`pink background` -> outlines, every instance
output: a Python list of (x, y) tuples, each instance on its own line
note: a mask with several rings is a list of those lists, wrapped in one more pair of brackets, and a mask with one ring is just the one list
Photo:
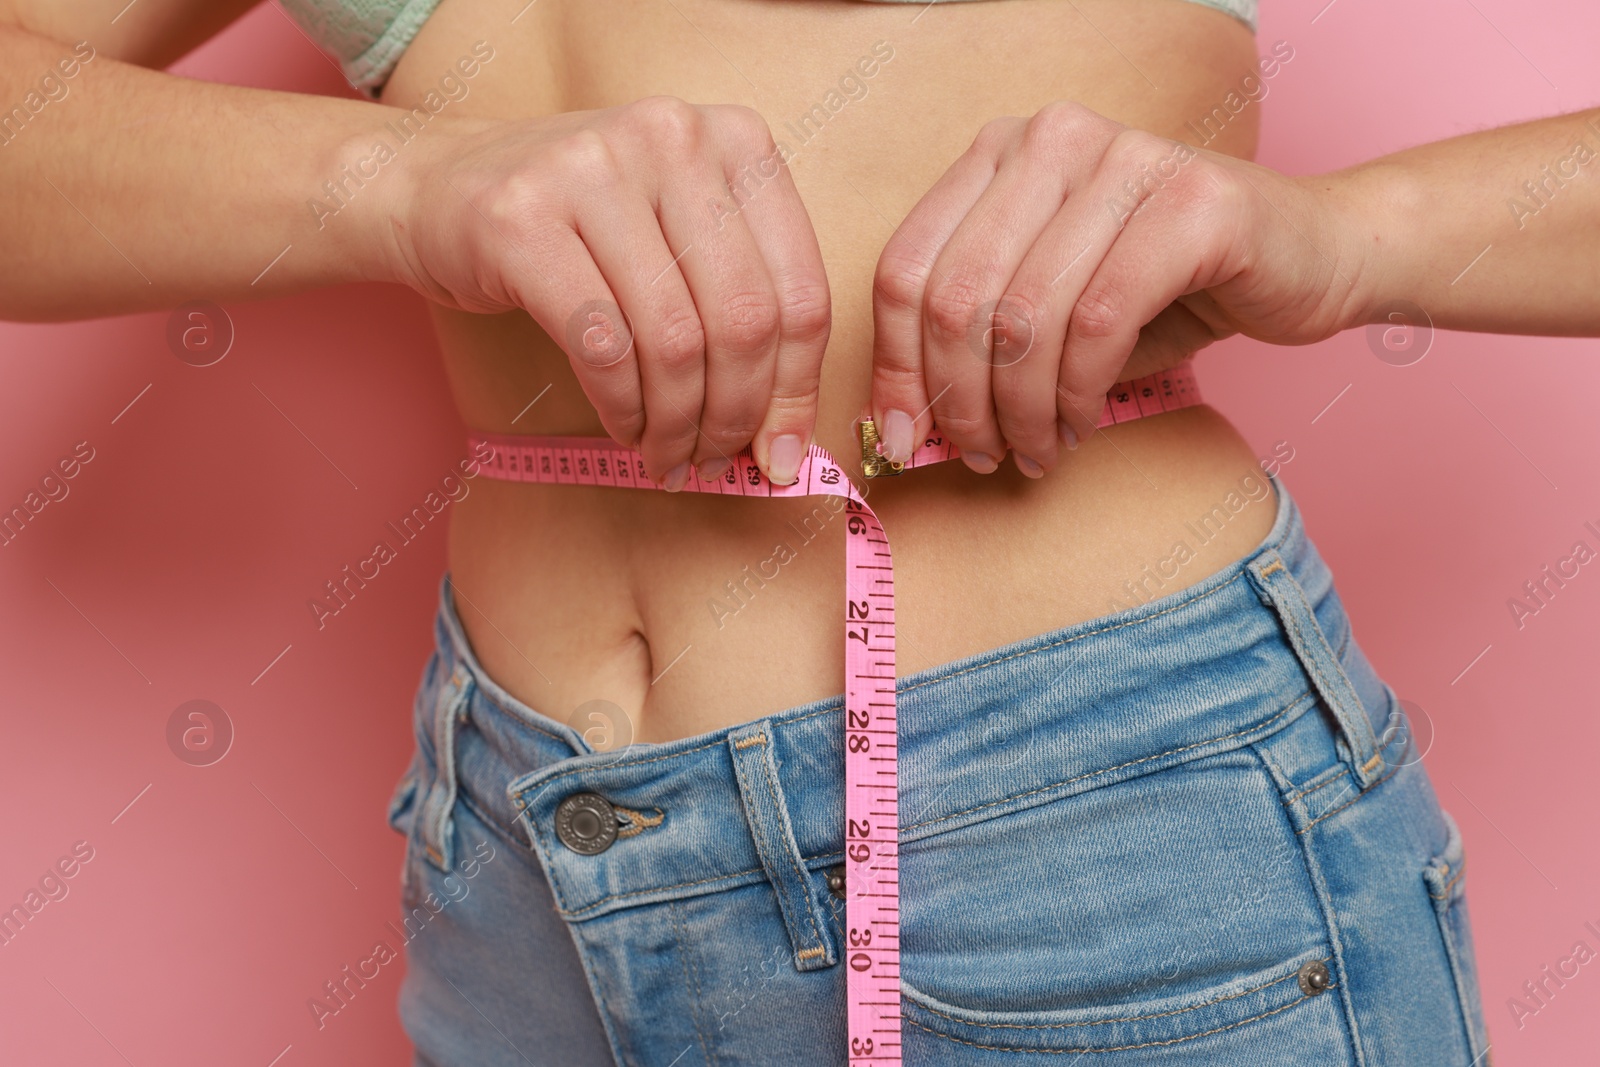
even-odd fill
[[(409, 1052), (393, 1006), (401, 969), (390, 966), (319, 1033), (305, 1002), (344, 966), (365, 957), (395, 915), (401, 841), (382, 824), (385, 801), (410, 752), (407, 710), (427, 648), (445, 532), (436, 524), (319, 633), (305, 602), (453, 467), (463, 448), (420, 299), (397, 288), (371, 286), (230, 308), (238, 338), (222, 362), (197, 370), (167, 351), (164, 313), (52, 327), (0, 325), (0, 507), (10, 509), (81, 439), (96, 456), (0, 557), (0, 667), (6, 676), (0, 798), (10, 815), (0, 856), (0, 906), (10, 907), (79, 839), (96, 854), (0, 956), (0, 1046), (7, 1064), (269, 1065), (401, 1063)], [(1435, 736), (1425, 764), (1466, 834), (1483, 992), (1496, 1061), (1504, 1067), (1592, 1060), (1600, 965), (1592, 963), (1519, 1029), (1506, 1000), (1568, 953), (1600, 911), (1593, 783), (1600, 745), (1594, 696), (1600, 567), (1587, 567), (1519, 632), (1507, 598), (1600, 526), (1600, 342), (1438, 334), (1423, 361), (1402, 369), (1379, 362), (1358, 330), (1306, 350), (1226, 342), (1203, 359), (1204, 389), (1265, 455), (1281, 439), (1296, 451), (1284, 474), (1335, 571), (1364, 646), (1401, 696), (1424, 709)], [(1505, 0), (1336, 1), (1266, 2), (1260, 45), (1288, 39), (1297, 55), (1270, 84), (1260, 159), (1289, 173), (1311, 173), (1472, 129), (1589, 106), (1600, 96), (1600, 8), (1575, 2), (1528, 6)], [(317, 92), (348, 92), (340, 77), (273, 6), (265, 4), (179, 68), (192, 76)], [(220, 703), (237, 729), (232, 751), (213, 767), (186, 766), (166, 748), (167, 717), (195, 697)], [(1517, 239), (1505, 218), (1495, 240)]]

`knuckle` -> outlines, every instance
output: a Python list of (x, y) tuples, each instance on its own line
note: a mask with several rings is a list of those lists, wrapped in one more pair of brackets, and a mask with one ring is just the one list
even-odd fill
[(1011, 142), (1027, 120), (1013, 116), (1002, 116), (988, 121), (980, 129), (974, 140), (973, 148), (986, 154), (998, 154), (1002, 148)]
[(653, 348), (657, 362), (668, 375), (675, 375), (693, 369), (702, 363), (705, 344), (705, 333), (699, 318), (693, 308), (679, 305), (666, 310), (656, 327)]
[(1076, 140), (1102, 145), (1107, 144), (1128, 128), (1122, 124), (1077, 101), (1058, 101), (1046, 105), (1034, 117), (1041, 125), (1068, 134)]
[(626, 443), (637, 441), (645, 428), (646, 422), (644, 410), (635, 399), (624, 410), (609, 417), (607, 424), (614, 439)]
[(1187, 165), (1172, 183), (1185, 211), (1203, 217), (1226, 213), (1242, 208), (1245, 192), (1244, 186), (1207, 160), (1195, 159)]
[(993, 434), (993, 419), (987, 412), (981, 413), (964, 409), (953, 409), (938, 413), (937, 422), (940, 429), (957, 442), (964, 440), (968, 441), (985, 440)]
[(805, 343), (826, 340), (831, 331), (831, 297), (826, 281), (810, 279), (792, 284), (784, 294), (781, 315), (783, 333), (787, 339)]
[(1162, 156), (1170, 154), (1172, 142), (1143, 130), (1128, 128), (1120, 131), (1112, 139), (1106, 150), (1106, 161), (1119, 171), (1136, 169), (1143, 165), (1154, 165)]
[(1020, 136), (1023, 152), (1060, 165), (1077, 166), (1082, 159), (1095, 157), (1109, 148), (1126, 128), (1076, 101), (1058, 101), (1044, 106), (1028, 120)]
[(927, 274), (926, 268), (919, 262), (886, 250), (881, 258), (875, 273), (873, 290), (875, 302), (881, 303), (887, 310), (921, 312), (923, 288)]
[(1083, 127), (1104, 121), (1101, 116), (1080, 102), (1072, 100), (1061, 100), (1048, 103), (1032, 116), (1031, 123), (1042, 127), (1058, 129)]
[(1069, 332), (1086, 339), (1104, 339), (1115, 335), (1124, 323), (1125, 300), (1117, 290), (1099, 284), (1093, 285), (1082, 294), (1072, 313)]
[(639, 101), (636, 106), (649, 137), (658, 147), (668, 150), (689, 151), (698, 147), (704, 132), (704, 117), (699, 108), (679, 98), (670, 96), (655, 96)]
[(936, 335), (947, 341), (965, 337), (974, 325), (984, 293), (973, 280), (953, 275), (930, 288), (927, 295), (925, 314), (930, 330)]
[(1032, 284), (1026, 284), (1009, 290), (996, 304), (992, 322), (984, 325), (992, 325), (1004, 331), (1008, 339), (1014, 342), (1031, 340), (1045, 325), (1050, 308), (1048, 293)]
[(615, 183), (620, 174), (620, 167), (617, 158), (603, 134), (594, 129), (584, 128), (567, 135), (556, 146), (557, 163), (562, 171), (586, 186), (595, 185), (606, 186)]
[(1072, 101), (1062, 101), (1045, 105), (1024, 123), (1021, 139), (1024, 149), (1030, 153), (1046, 155), (1057, 155), (1079, 136), (1092, 112), (1082, 105)]
[(815, 416), (818, 391), (814, 383), (809, 390), (795, 395), (775, 394), (770, 401), (765, 423), (778, 427), (797, 427), (810, 428)]
[(779, 335), (781, 316), (777, 301), (772, 295), (747, 291), (732, 294), (724, 298), (720, 305), (720, 316), (715, 329), (716, 339), (720, 346), (739, 354), (749, 354), (762, 351), (774, 343)]
[(755, 109), (744, 105), (730, 105), (728, 114), (731, 126), (744, 141), (760, 150), (765, 150), (776, 146), (769, 126), (764, 117)]
[(701, 430), (703, 435), (726, 450), (736, 450), (753, 439), (762, 422), (762, 412), (738, 411), (721, 413), (713, 420), (708, 420)]
[[(540, 221), (556, 215), (558, 194), (548, 181), (528, 170), (518, 169), (497, 179), (489, 185), (481, 209), (485, 217), (504, 232), (515, 232), (520, 238), (538, 227)], [(476, 208), (480, 202), (476, 197), (468, 202)], [(469, 218), (476, 212), (469, 212)]]
[(873, 364), (874, 392), (903, 399), (908, 402), (915, 401), (915, 406), (919, 408), (925, 405), (928, 399), (924, 392), (924, 373), (920, 362), (914, 365), (891, 363), (879, 358)]
[[(620, 309), (597, 307), (595, 301), (581, 308), (568, 323), (567, 342), (570, 356), (596, 372), (602, 372), (617, 365), (632, 352), (634, 342), (625, 319), (620, 314)], [(611, 310), (619, 311), (617, 315), (609, 314)]]

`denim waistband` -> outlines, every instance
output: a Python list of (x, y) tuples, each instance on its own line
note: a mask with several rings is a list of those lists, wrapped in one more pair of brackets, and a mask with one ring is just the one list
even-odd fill
[[(1373, 725), (1381, 684), (1368, 668), (1345, 670), (1349, 625), (1326, 566), (1306, 537), (1294, 502), (1276, 481), (1278, 505), (1272, 531), (1251, 554), (1187, 589), (1127, 610), (898, 679), (900, 836), (903, 843), (1254, 742), (1322, 706), (1356, 785), (1365, 789), (1384, 772)], [(416, 708), (419, 742), (437, 768), (418, 811), (418, 835), (431, 861), (446, 869), (451, 862), (450, 807), (461, 801), (539, 854), (563, 917), (577, 922), (626, 908), (770, 880), (783, 900), (788, 867), (816, 869), (839, 861), (843, 842), (843, 701), (838, 696), (684, 740), (594, 753), (576, 730), (521, 703), (483, 672), (462, 630), (446, 574), (436, 624), (437, 647)], [(560, 844), (555, 828), (556, 807), (575, 793), (596, 793), (616, 808), (619, 838), (599, 855), (581, 854)], [(807, 902), (796, 896), (784, 913), (799, 950), (831, 952), (805, 934)]]

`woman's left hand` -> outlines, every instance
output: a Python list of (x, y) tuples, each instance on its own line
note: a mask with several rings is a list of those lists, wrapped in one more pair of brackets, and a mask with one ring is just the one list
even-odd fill
[(1093, 432), (1110, 385), (1173, 365), (1211, 342), (1236, 333), (1284, 345), (1322, 340), (1358, 321), (1364, 247), (1326, 179), (1292, 179), (1259, 166), (1125, 127), (1074, 103), (1056, 103), (1030, 118), (994, 119), (908, 215), (881, 254), (874, 285), (875, 340), (872, 409), (887, 456), (902, 461), (936, 424), (975, 471), (993, 472), (1009, 446), (1021, 471), (1036, 478), (1055, 465), (1061, 445), (1070, 449)]

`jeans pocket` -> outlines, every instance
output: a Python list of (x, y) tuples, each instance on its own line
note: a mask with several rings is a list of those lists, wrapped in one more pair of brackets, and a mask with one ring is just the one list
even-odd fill
[(1443, 812), (1446, 828), (1446, 840), (1443, 850), (1429, 862), (1424, 871), (1424, 880), (1435, 911), (1443, 944), (1450, 966), (1473, 1064), (1478, 1064), (1487, 1051), (1487, 1036), (1479, 992), (1465, 891), (1465, 859), (1463, 842), (1454, 818)]
[(1003, 814), (902, 845), (902, 974), (908, 1056), (915, 1043), (918, 1062), (986, 1062), (983, 1053), (1110, 1054), (1115, 1067), (1188, 1057), (1202, 1063), (1277, 1063), (1266, 1052), (1285, 1047), (1328, 1067), (1351, 1063), (1349, 1033), (1328, 932), (1299, 844), (1272, 779), (1253, 749), (1238, 749)]
[(1096, 1062), (1124, 1067), (1179, 1059), (1215, 1065), (1278, 1062), (1263, 1058), (1266, 1049), (1293, 1047), (1298, 1062), (1345, 1065), (1350, 1063), (1343, 1013), (1331, 979), (1331, 958), (1316, 953), (1184, 995), (1045, 1012), (979, 1012), (944, 1003), (904, 984), (903, 1016), (909, 1037), (919, 1031), (943, 1040), (931, 1043), (934, 1057), (918, 1056), (919, 1061), (943, 1063), (936, 1052), (944, 1045), (951, 1062), (970, 1063), (971, 1052), (958, 1053), (947, 1045), (1010, 1055), (1031, 1053), (1051, 1056), (1096, 1054)]

